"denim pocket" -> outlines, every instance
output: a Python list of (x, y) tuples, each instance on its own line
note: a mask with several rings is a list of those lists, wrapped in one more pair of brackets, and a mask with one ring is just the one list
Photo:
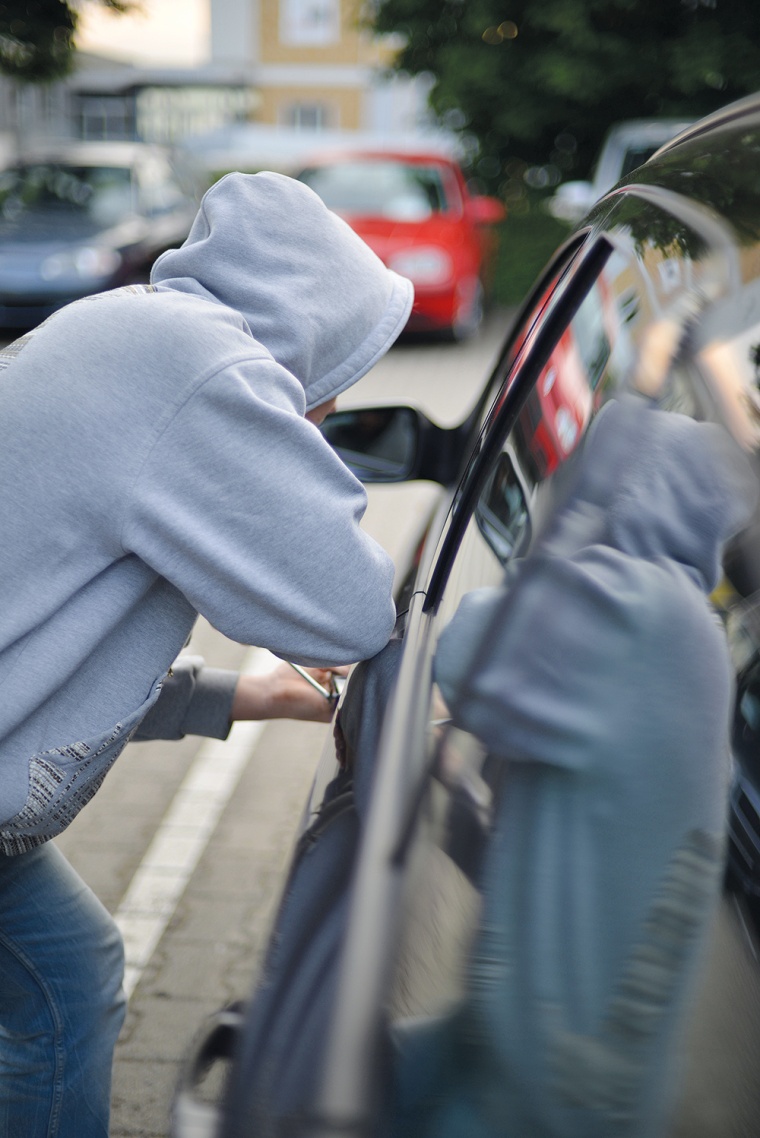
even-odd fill
[(94, 737), (37, 753), (29, 761), (29, 789), (25, 805), (16, 815), (0, 825), (0, 852), (11, 855), (22, 853), (49, 840), (62, 832), (98, 790), (111, 766), (129, 741), (147, 712), (157, 699), (163, 682), (163, 677), (154, 683), (147, 699), (140, 707), (108, 730)]

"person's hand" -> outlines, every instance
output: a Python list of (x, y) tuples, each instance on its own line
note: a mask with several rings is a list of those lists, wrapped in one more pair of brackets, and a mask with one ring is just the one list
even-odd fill
[[(281, 663), (270, 673), (255, 675), (240, 675), (231, 709), (232, 720), (261, 720), (283, 718), (327, 723), (332, 719), (336, 701), (329, 701), (317, 691), (287, 663)], [(348, 667), (336, 667), (331, 669), (313, 668), (305, 669), (324, 687), (331, 691), (333, 675), (344, 676), (348, 673)]]

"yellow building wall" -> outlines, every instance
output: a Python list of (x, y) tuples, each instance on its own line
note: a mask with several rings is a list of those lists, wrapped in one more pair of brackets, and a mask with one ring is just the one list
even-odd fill
[(279, 86), (259, 89), (260, 101), (256, 113), (256, 118), (259, 122), (276, 125), (286, 122), (289, 108), (297, 104), (319, 103), (325, 107), (328, 119), (326, 126), (331, 129), (359, 130), (362, 125), (363, 91), (359, 88), (317, 86)]
[(332, 64), (336, 65), (377, 64), (381, 65), (387, 63), (391, 53), (383, 43), (372, 38), (368, 31), (360, 26), (360, 16), (361, 6), (358, 0), (340, 0), (340, 36), (337, 41), (322, 45), (297, 45), (282, 43), (280, 39), (280, 0), (260, 0), (260, 36), (261, 62), (265, 64)]
[[(337, 0), (339, 17), (332, 42), (305, 44), (282, 42), (281, 10), (286, 14), (289, 3), (298, 6), (298, 0), (260, 0), (257, 6), (259, 25), (257, 35), (259, 50), (258, 61), (263, 69), (257, 86), (260, 99), (255, 116), (257, 121), (271, 125), (295, 125), (292, 108), (300, 107), (307, 116), (319, 113), (322, 119), (319, 125), (328, 129), (357, 130), (363, 128), (368, 74), (370, 70), (390, 65), (395, 50), (386, 39), (374, 38), (361, 23), (360, 16), (364, 0)], [(287, 70), (287, 74), (267, 75), (267, 68)], [(304, 71), (303, 81), (292, 71), (302, 67)], [(329, 0), (323, 0), (327, 6), (321, 10), (329, 12)], [(301, 11), (308, 13), (306, 5)]]

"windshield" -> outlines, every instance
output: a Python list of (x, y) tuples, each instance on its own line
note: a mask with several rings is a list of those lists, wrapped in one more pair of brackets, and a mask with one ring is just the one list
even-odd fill
[(429, 165), (408, 164), (393, 160), (353, 160), (329, 166), (311, 167), (302, 171), (299, 177), (317, 193), (329, 208), (361, 216), (373, 216), (405, 221), (418, 221), (447, 210), (442, 168)]
[(102, 225), (115, 224), (132, 207), (132, 191), (131, 172), (129, 168), (113, 166), (75, 166), (53, 163), (37, 163), (11, 167), (0, 173), (0, 213), (5, 221), (13, 221), (28, 212), (62, 212), (88, 218)]
[(624, 177), (640, 166), (650, 158), (660, 147), (663, 143), (659, 142), (655, 144), (644, 144), (632, 145), (626, 148), (620, 172), (620, 178)]

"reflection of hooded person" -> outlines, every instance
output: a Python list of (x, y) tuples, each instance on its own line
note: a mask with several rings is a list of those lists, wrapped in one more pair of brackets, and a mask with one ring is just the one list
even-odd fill
[(720, 429), (626, 399), (603, 410), (575, 470), (575, 485), (536, 549), (517, 571), (509, 590), (470, 595), (442, 637), (437, 660), (437, 676), (457, 722), (510, 764), (484, 872), (484, 912), (469, 971), (469, 993), (461, 1019), (455, 1088), (439, 1103), (431, 1130), (437, 1138), (486, 1136), (603, 1138), (660, 1135), (674, 1089), (673, 1042), (697, 952), (719, 895), (726, 804), (731, 673), (723, 633), (705, 598), (718, 581), (722, 545), (747, 517), (748, 473)]

